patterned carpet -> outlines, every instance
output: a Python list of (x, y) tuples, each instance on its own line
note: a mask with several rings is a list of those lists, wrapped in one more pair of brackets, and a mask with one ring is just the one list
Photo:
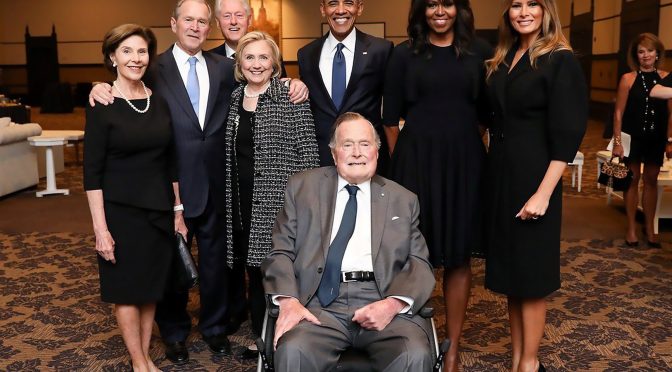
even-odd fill
[[(550, 298), (547, 323), (539, 357), (550, 371), (672, 371), (672, 246), (665, 244), (663, 250), (622, 248), (622, 240), (565, 239), (562, 244), (562, 271), (563, 287)], [(3, 233), (0, 223), (0, 371), (130, 371), (129, 361), (110, 306), (99, 301), (97, 271), (92, 234), (30, 232), (13, 234)], [(483, 289), (484, 261), (473, 260), (474, 283), (463, 336), (461, 358), (464, 371), (504, 371), (508, 369), (510, 348), (505, 298)], [(178, 368), (164, 359), (163, 349), (156, 330), (150, 354), (163, 371), (254, 371), (255, 362), (242, 362), (231, 357), (214, 357), (195, 331), (189, 339), (191, 362)], [(604, 198), (604, 191), (595, 188), (595, 149), (605, 147), (598, 128), (594, 126), (589, 131), (580, 150), (586, 155), (583, 173), (583, 189), (580, 193), (566, 185), (565, 198)], [(69, 187), (73, 195), (82, 194), (81, 167), (74, 166), (69, 149), (66, 153), (66, 171), (58, 175), (58, 186)], [(235, 353), (250, 342), (250, 330), (246, 325), (231, 338)], [(437, 290), (432, 300), (437, 312), (436, 324), (443, 325), (443, 303)], [(190, 311), (195, 318), (198, 306), (195, 290), (191, 294)], [(569, 183), (569, 170), (564, 180)]]

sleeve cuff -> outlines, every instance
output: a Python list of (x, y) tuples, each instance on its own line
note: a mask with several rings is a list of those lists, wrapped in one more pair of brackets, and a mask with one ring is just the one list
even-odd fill
[(406, 306), (399, 311), (399, 314), (407, 313), (412, 307), (414, 303), (414, 301), (412, 298), (404, 296), (388, 296), (397, 299), (407, 304)]

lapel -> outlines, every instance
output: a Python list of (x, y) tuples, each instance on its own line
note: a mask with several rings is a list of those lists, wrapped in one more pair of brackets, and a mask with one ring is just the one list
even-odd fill
[(158, 60), (160, 77), (174, 98), (173, 102), (179, 105), (192, 122), (200, 131), (201, 129), (197, 116), (192, 106), (185, 86), (172, 53), (174, 45), (162, 54)]
[(375, 264), (380, 248), (386, 220), (389, 196), (385, 191), (385, 180), (376, 174), (371, 181), (371, 244), (372, 261), (375, 268)]
[(336, 198), (337, 178), (336, 168), (332, 166), (324, 169), (324, 176), (321, 181), (319, 204), (321, 224), (321, 235), (323, 259), (326, 260), (328, 250), (330, 244), (331, 230), (333, 222), (333, 218)]
[(358, 82), (369, 61), (368, 49), (370, 45), (370, 40), (365, 33), (364, 33), (355, 28), (356, 34), (356, 39), (353, 62), (350, 79), (349, 79), (343, 101), (342, 108), (347, 106), (347, 101), (352, 95), (357, 86), (354, 82)]
[(220, 90), (221, 75), (223, 67), (219, 65), (219, 62), (210, 55), (210, 53), (204, 51), (203, 54), (207, 66), (210, 83), (209, 93), (208, 94), (208, 104), (206, 110), (206, 114), (204, 124), (204, 131), (208, 128), (208, 124), (212, 114), (215, 104), (217, 95)]
[[(328, 32), (319, 40), (319, 42), (314, 44), (314, 48), (310, 50), (308, 58), (312, 67), (310, 71), (314, 80), (318, 82), (318, 91), (314, 94), (321, 96), (323, 102), (325, 102), (328, 107), (332, 112), (334, 117), (337, 116), (338, 112), (330, 96), (323, 80), (319, 65), (322, 49), (329, 34)], [(318, 103), (321, 100), (317, 99)]]

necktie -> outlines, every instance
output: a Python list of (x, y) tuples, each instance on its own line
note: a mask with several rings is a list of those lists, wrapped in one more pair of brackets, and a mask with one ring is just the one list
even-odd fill
[(344, 254), (348, 243), (354, 231), (357, 212), (357, 203), (356, 194), (359, 187), (351, 185), (346, 185), (349, 196), (339, 228), (337, 233), (329, 248), (323, 276), (317, 291), (317, 295), (321, 305), (325, 308), (338, 297), (340, 284), (341, 266)]
[(234, 59), (235, 60), (236, 55), (235, 51), (234, 54), (233, 52), (229, 58), (231, 59)]
[(200, 93), (198, 77), (196, 71), (196, 64), (198, 60), (195, 56), (191, 56), (188, 60), (190, 67), (188, 72), (187, 83), (187, 91), (193, 108), (197, 116), (199, 112), (199, 95)]
[(337, 109), (341, 108), (342, 103), (346, 88), (346, 62), (345, 57), (342, 51), (344, 47), (343, 43), (338, 43), (336, 52), (333, 59), (332, 72), (332, 99)]

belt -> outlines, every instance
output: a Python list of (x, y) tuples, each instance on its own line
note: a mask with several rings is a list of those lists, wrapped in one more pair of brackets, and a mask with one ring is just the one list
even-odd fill
[(375, 280), (374, 272), (362, 271), (354, 271), (350, 272), (341, 272), (341, 282), (367, 281), (371, 281)]

